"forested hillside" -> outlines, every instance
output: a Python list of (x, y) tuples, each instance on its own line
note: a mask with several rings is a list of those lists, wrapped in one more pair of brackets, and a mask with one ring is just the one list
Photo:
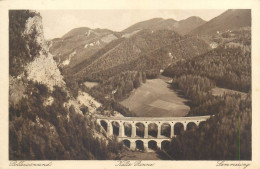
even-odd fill
[[(93, 62), (86, 63), (86, 65), (80, 64), (81, 69), (76, 68), (72, 70), (77, 70), (77, 72), (72, 72), (74, 76), (78, 79), (82, 81), (86, 80), (95, 81), (101, 81), (118, 73), (129, 70), (132, 71), (134, 70), (139, 71), (146, 72), (148, 79), (151, 75), (151, 77), (156, 77), (159, 73), (160, 69), (163, 69), (167, 66), (174, 60), (182, 59), (192, 57), (198, 54), (202, 54), (209, 50), (208, 45), (203, 41), (194, 37), (183, 37), (172, 31), (166, 30), (160, 30), (155, 32), (148, 30), (144, 30), (137, 33), (131, 37), (118, 43), (112, 42), (110, 43), (115, 43), (115, 45), (109, 45), (109, 47), (105, 47), (106, 51), (93, 55), (96, 59), (88, 60)], [(70, 74), (69, 70), (67, 73)]]
[(177, 77), (182, 75), (189, 74), (204, 76), (216, 82), (217, 86), (242, 91), (248, 92), (251, 88), (251, 52), (246, 51), (238, 47), (231, 47), (233, 48), (221, 46), (205, 54), (189, 59), (177, 62), (173, 64), (165, 70), (164, 74), (168, 76)]
[[(10, 121), (9, 126), (9, 138), (10, 142), (9, 150), (10, 160), (41, 160), (49, 159), (47, 160), (64, 159), (76, 159), (80, 160), (87, 159), (105, 159), (109, 158), (109, 153), (106, 146), (105, 140), (93, 137), (95, 125), (90, 119), (79, 114), (71, 107), (70, 111), (61, 105), (68, 101), (68, 97), (65, 91), (57, 87), (52, 94), (48, 92), (48, 88), (43, 85), (31, 82), (29, 82), (26, 92), (29, 96), (28, 98), (24, 98), (16, 105), (10, 105), (9, 111), (10, 111), (9, 117)], [(52, 104), (47, 106), (43, 105), (44, 100), (50, 96), (54, 98)]]
[(187, 76), (182, 76), (179, 78), (175, 78), (173, 82), (173, 87), (177, 87), (183, 91), (185, 96), (191, 99), (191, 111), (189, 112), (189, 116), (207, 115), (215, 115), (205, 122), (201, 123), (198, 127), (184, 132), (180, 135), (172, 139), (167, 152), (173, 159), (180, 160), (251, 160), (251, 140), (252, 111), (251, 104), (251, 94), (249, 93), (246, 99), (242, 99), (240, 94), (234, 95), (212, 96), (210, 93), (211, 88), (215, 85), (208, 78), (196, 77), (189, 75)]

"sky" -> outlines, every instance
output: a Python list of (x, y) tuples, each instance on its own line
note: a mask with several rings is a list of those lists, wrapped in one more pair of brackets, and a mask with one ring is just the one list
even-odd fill
[(148, 20), (154, 18), (162, 18), (167, 19), (171, 18), (179, 21), (180, 20), (185, 19), (191, 16), (198, 16), (203, 19), (207, 21), (223, 13), (227, 9), (211, 9), (201, 10), (203, 9), (196, 10), (192, 10), (187, 10), (38, 10), (42, 16), (44, 33), (46, 39), (60, 38), (65, 34), (71, 30), (78, 27), (88, 27), (92, 29), (97, 28), (104, 28), (109, 29), (115, 31), (121, 31), (134, 24), (138, 22)]

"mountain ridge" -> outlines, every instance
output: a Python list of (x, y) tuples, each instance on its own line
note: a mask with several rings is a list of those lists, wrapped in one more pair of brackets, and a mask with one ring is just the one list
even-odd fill
[(251, 26), (251, 10), (249, 9), (230, 9), (226, 11), (212, 19), (206, 23), (189, 32), (189, 34), (194, 35), (212, 35), (217, 34), (220, 30), (221, 32), (225, 31), (239, 28), (244, 27)]
[(154, 18), (140, 22), (130, 26), (122, 31), (122, 32), (127, 33), (133, 32), (133, 31), (146, 29), (157, 30), (161, 30), (166, 29), (175, 31), (180, 34), (183, 35), (184, 35), (190, 31), (191, 30), (207, 22), (197, 16), (192, 16), (185, 19), (178, 21), (171, 18), (167, 19), (159, 18)]
[(58, 63), (60, 67), (64, 67), (70, 65), (78, 64), (86, 58), (92, 55), (96, 52), (104, 47), (105, 45), (119, 37), (118, 33), (112, 31), (107, 29), (91, 29), (87, 27), (79, 27), (81, 28), (77, 28), (73, 29), (60, 38), (58, 39), (53, 39), (51, 42), (50, 52), (54, 55), (55, 59)]

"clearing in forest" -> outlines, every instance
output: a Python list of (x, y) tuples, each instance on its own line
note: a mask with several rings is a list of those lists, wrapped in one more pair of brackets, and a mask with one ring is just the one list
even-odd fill
[(137, 114), (137, 116), (148, 117), (177, 117), (184, 116), (189, 112), (190, 108), (189, 106), (185, 105), (185, 104), (188, 100), (185, 99), (180, 97), (173, 89), (169, 88), (169, 84), (168, 83), (167, 84), (165, 79), (151, 79), (153, 80), (148, 80), (137, 89), (134, 90), (128, 98), (120, 102), (123, 105), (131, 110)]

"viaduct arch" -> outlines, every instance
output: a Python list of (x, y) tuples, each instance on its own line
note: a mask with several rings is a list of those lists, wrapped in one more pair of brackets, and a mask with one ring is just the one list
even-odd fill
[[(211, 117), (209, 116), (205, 116), (183, 117), (111, 117), (97, 116), (97, 122), (106, 132), (108, 136), (112, 136), (114, 132), (113, 131), (113, 124), (118, 124), (119, 128), (119, 132), (117, 138), (119, 141), (123, 141), (130, 149), (135, 150), (143, 146), (144, 151), (151, 145), (153, 145), (153, 148), (156, 142), (157, 148), (162, 148), (162, 142), (164, 146), (166, 142), (170, 142), (171, 138), (174, 137), (180, 133), (180, 131), (177, 131), (179, 127), (177, 126), (181, 126), (182, 130), (187, 130), (191, 129), (195, 127), (199, 127), (200, 123), (205, 121)], [(166, 124), (169, 126), (170, 134), (164, 135), (162, 133), (162, 128)], [(153, 135), (149, 134), (151, 129), (150, 125), (155, 125), (157, 129), (157, 135)], [(143, 135), (137, 135), (139, 127), (142, 129)], [(129, 131), (126, 127), (130, 128), (130, 135), (126, 135), (126, 131)], [(142, 127), (140, 127), (140, 123)]]

